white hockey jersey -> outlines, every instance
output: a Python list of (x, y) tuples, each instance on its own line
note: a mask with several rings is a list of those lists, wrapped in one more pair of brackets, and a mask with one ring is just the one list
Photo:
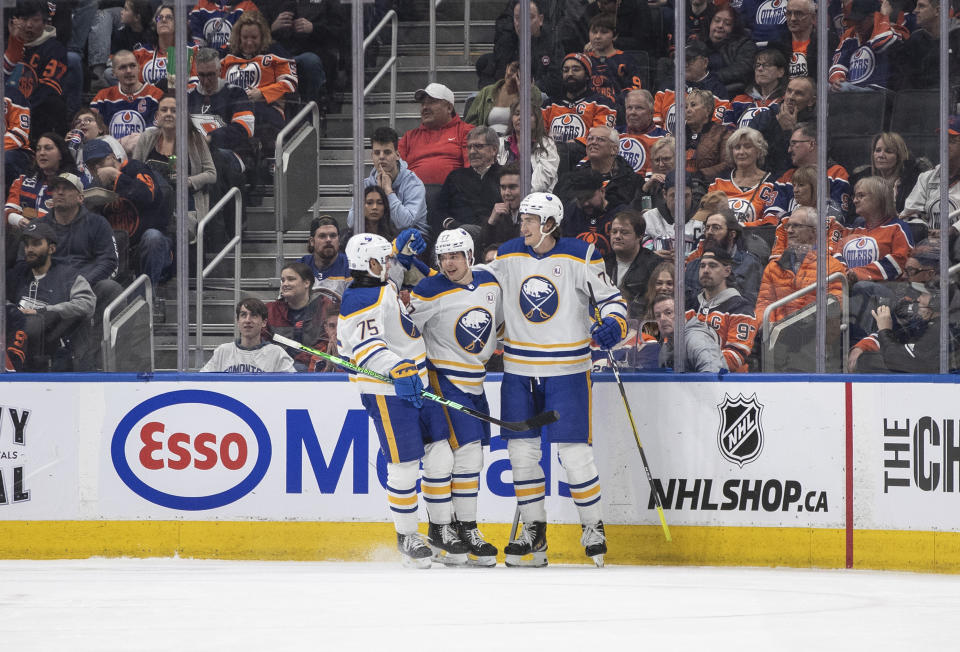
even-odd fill
[(499, 248), (496, 259), (489, 264), (502, 288), (505, 324), (504, 343), (504, 370), (509, 373), (537, 377), (558, 376), (587, 371), (591, 368), (590, 330), (594, 322), (588, 285), (592, 287), (603, 316), (618, 315), (626, 320), (626, 306), (617, 288), (610, 283), (606, 275), (602, 258), (593, 245), (579, 239), (561, 238), (550, 252), (539, 256), (520, 237), (509, 241)]
[(482, 394), (485, 375), (485, 365), (495, 351), (498, 335), (502, 329), (503, 319), (500, 286), (491, 272), (474, 269), (472, 283), (468, 285), (455, 284), (440, 273), (421, 279), (411, 294), (411, 317), (423, 333), (429, 366), (444, 376), (462, 391), (472, 394)]
[[(408, 359), (416, 363), (424, 388), (428, 385), (426, 365), (426, 350), (420, 331), (411, 319), (391, 282), (384, 285), (373, 287), (357, 287), (353, 283), (344, 290), (337, 327), (338, 347), (340, 354), (355, 364), (372, 370), (387, 376), (391, 368), (404, 359)], [(392, 384), (360, 374), (351, 373), (349, 381), (357, 383), (361, 393), (387, 395), (396, 395)]]
[(253, 349), (240, 348), (236, 341), (222, 344), (216, 348), (211, 358), (200, 371), (205, 372), (259, 373), (280, 372), (295, 372), (292, 358), (278, 345), (268, 342), (264, 342), (259, 346)]

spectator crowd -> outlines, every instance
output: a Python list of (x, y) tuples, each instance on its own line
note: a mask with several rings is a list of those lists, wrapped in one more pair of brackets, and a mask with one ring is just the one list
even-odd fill
[[(531, 191), (552, 192), (563, 202), (562, 235), (591, 242), (606, 259), (607, 273), (627, 300), (634, 331), (628, 346), (658, 353), (632, 358), (643, 368), (672, 367), (676, 283), (684, 291), (687, 368), (706, 371), (813, 371), (814, 293), (792, 296), (816, 283), (817, 256), (826, 256), (829, 330), (850, 333), (848, 351), (831, 334), (829, 355), (857, 371), (938, 371), (939, 313), (954, 300), (940, 296), (939, 255), (942, 238), (953, 251), (960, 198), (960, 115), (949, 118), (949, 160), (935, 166), (937, 131), (938, 91), (948, 93), (951, 108), (960, 100), (956, 8), (930, 0), (856, 0), (824, 4), (801, 0), (772, 3), (686, 0), (686, 42), (675, 43), (672, 3), (649, 0), (530, 0), (531, 79), (520, 79), (520, 5), (511, 0), (496, 22), (492, 51), (476, 60), (477, 87), (453, 89), (434, 82), (415, 92), (421, 123), (402, 134), (384, 125), (370, 131), (371, 170), (361, 185), (364, 230), (391, 238), (412, 227), (430, 241), (445, 229), (462, 227), (473, 236), (478, 254), (519, 235), (520, 165), (531, 167)], [(135, 274), (147, 274), (155, 289), (172, 277), (175, 227), (184, 220), (194, 243), (197, 222), (229, 188), (240, 187), (246, 204), (257, 203), (257, 187), (271, 181), (266, 157), (283, 125), (309, 100), (332, 111), (349, 70), (349, 7), (335, 0), (243, 0), (232, 5), (202, 0), (185, 17), (152, 0), (128, 0), (122, 5), (19, 0), (10, 12), (3, 65), (6, 77), (7, 365), (16, 370), (95, 369), (99, 354), (86, 333)], [(278, 332), (333, 353), (339, 296), (350, 277), (341, 249), (349, 234), (335, 218), (321, 217), (311, 223), (306, 255), (282, 268), (278, 300), (235, 307), (242, 339), (218, 354), (236, 370), (255, 371), (256, 332)], [(177, 101), (189, 114), (188, 213), (178, 217), (174, 204)], [(832, 108), (826, 178), (817, 178), (816, 107), (826, 93)], [(178, 69), (190, 77), (186, 99), (174, 96), (174, 27), (187, 27), (190, 49)], [(302, 352), (288, 361), (266, 356), (279, 370), (334, 371), (332, 366)], [(234, 235), (228, 212), (209, 227), (205, 244), (218, 249)], [(827, 39), (829, 86), (816, 87), (817, 39)], [(939, 39), (950, 41), (950, 88), (939, 89)], [(946, 225), (940, 222), (941, 165), (948, 166), (950, 206)], [(368, 28), (389, 9), (409, 4), (379, 0), (365, 8)], [(521, 116), (530, 111), (529, 161), (521, 161)], [(686, 57), (682, 88), (672, 76), (678, 46)], [(684, 161), (676, 161), (677, 120), (685, 123)], [(828, 33), (815, 32), (817, 11), (828, 11)], [(949, 34), (939, 34), (939, 11), (950, 11)], [(826, 251), (818, 250), (816, 234), (821, 222), (827, 233)], [(522, 84), (530, 86), (531, 107), (519, 105)], [(827, 214), (817, 215), (818, 192), (827, 195)], [(676, 256), (683, 256), (683, 279), (674, 278)], [(677, 92), (684, 94), (684, 115), (676, 115)], [(159, 298), (153, 312), (161, 320), (166, 308)], [(673, 214), (681, 192), (684, 216)], [(686, 169), (682, 189), (673, 170)], [(459, 107), (454, 91), (471, 96)], [(38, 291), (37, 275), (51, 287)]]

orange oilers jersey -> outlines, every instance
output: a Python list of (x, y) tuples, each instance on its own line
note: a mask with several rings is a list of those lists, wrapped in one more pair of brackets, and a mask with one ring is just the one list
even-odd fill
[(625, 133), (620, 135), (619, 150), (619, 155), (625, 159), (637, 174), (644, 175), (649, 171), (651, 166), (650, 153), (653, 144), (659, 139), (667, 135), (667, 131), (655, 126), (645, 134), (631, 134)]
[[(676, 121), (675, 110), (675, 90), (663, 90), (657, 92), (654, 98), (654, 113), (653, 122), (670, 133), (674, 133)], [(729, 100), (724, 100), (715, 97), (713, 121), (722, 124), (725, 111), (729, 108), (730, 104)]]
[(747, 372), (748, 368), (746, 360), (752, 350), (757, 328), (757, 322), (753, 305), (735, 290), (730, 289), (722, 291), (719, 295), (696, 310), (690, 309), (685, 312), (687, 321), (695, 317), (715, 330), (719, 336), (723, 356), (730, 372)]
[(857, 275), (860, 280), (895, 280), (901, 275), (907, 258), (910, 254), (913, 244), (909, 229), (905, 223), (899, 219), (895, 218), (875, 227), (860, 227), (849, 229), (846, 236), (841, 242), (835, 256)]
[[(848, 231), (848, 229), (840, 224), (835, 218), (829, 217), (826, 227), (827, 233), (826, 237), (828, 254), (833, 255), (836, 253), (839, 242), (844, 238)], [(788, 237), (786, 231), (786, 225), (790, 219), (789, 215), (782, 218), (775, 232), (775, 241), (773, 245), (770, 257), (771, 261), (780, 257), (788, 244)]]
[(596, 93), (590, 93), (580, 99), (572, 101), (561, 100), (552, 104), (543, 110), (543, 119), (551, 137), (557, 142), (565, 142), (586, 137), (590, 129), (595, 126), (605, 126), (614, 127), (616, 120), (616, 110), (610, 100)]
[(765, 180), (752, 187), (742, 188), (732, 181), (731, 174), (723, 177), (719, 177), (708, 187), (708, 192), (722, 191), (727, 195), (730, 208), (743, 226), (759, 226), (767, 224), (777, 224), (777, 218), (770, 214), (765, 214), (766, 209), (775, 202), (777, 194), (773, 181)]
[(6, 130), (4, 137), (4, 150), (29, 149), (30, 113), (29, 105), (16, 88), (7, 88), (4, 100), (4, 115)]
[(288, 93), (296, 92), (298, 84), (295, 61), (272, 54), (262, 54), (248, 59), (229, 54), (221, 61), (221, 77), (229, 83), (244, 89), (258, 88), (263, 95), (267, 103), (275, 103)]
[(789, 63), (789, 77), (798, 77), (815, 76), (816, 71), (810, 71), (809, 58), (812, 53), (809, 50), (811, 43), (809, 39), (805, 41), (792, 40), (792, 51)]
[[(133, 53), (138, 63), (141, 82), (151, 83), (155, 85), (167, 78), (167, 55), (165, 51), (154, 50), (141, 45)], [(187, 46), (193, 52), (190, 57), (191, 63), (190, 79), (196, 79), (196, 70), (195, 57), (199, 46)], [(193, 86), (188, 85), (188, 90)]]

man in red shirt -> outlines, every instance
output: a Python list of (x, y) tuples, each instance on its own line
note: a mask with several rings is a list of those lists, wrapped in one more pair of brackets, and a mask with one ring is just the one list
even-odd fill
[(473, 127), (460, 119), (454, 106), (455, 100), (453, 92), (447, 87), (438, 83), (432, 83), (415, 93), (415, 100), (421, 103), (421, 125), (407, 132), (399, 141), (398, 152), (409, 168), (425, 184), (442, 185), (450, 171), (470, 165), (466, 145), (467, 134)]

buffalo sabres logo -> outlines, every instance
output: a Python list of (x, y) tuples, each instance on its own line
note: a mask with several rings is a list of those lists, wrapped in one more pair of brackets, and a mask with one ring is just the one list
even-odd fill
[(226, 78), (227, 82), (245, 89), (254, 88), (258, 88), (261, 80), (261, 72), (259, 66), (253, 63), (241, 63), (228, 67)]
[(848, 81), (853, 84), (857, 84), (868, 80), (873, 74), (876, 68), (876, 60), (872, 49), (866, 45), (856, 50), (851, 57), (850, 62), (848, 76)]
[(466, 352), (473, 354), (480, 354), (489, 340), (492, 331), (493, 319), (490, 313), (482, 308), (471, 308), (460, 316), (455, 327), (455, 336), (458, 343)]
[(556, 142), (565, 142), (576, 139), (585, 135), (586, 131), (584, 120), (579, 114), (569, 113), (554, 118), (551, 124), (550, 131), (551, 135)]
[(756, 215), (754, 207), (752, 203), (746, 200), (739, 198), (730, 198), (728, 201), (729, 206), (740, 223), (751, 222), (756, 220)]
[(642, 143), (638, 139), (627, 136), (621, 138), (619, 142), (619, 155), (625, 159), (631, 166), (634, 171), (638, 173), (642, 171), (646, 163), (646, 151)]
[(717, 406), (720, 414), (720, 424), (717, 436), (719, 449), (724, 458), (742, 467), (756, 459), (763, 450), (764, 440), (761, 420), (763, 405), (759, 403), (755, 393), (748, 398), (741, 394), (734, 398), (725, 393), (723, 401)]
[(785, 23), (786, 0), (768, 0), (765, 2), (761, 3), (756, 12), (756, 24), (761, 25), (780, 25)]
[(529, 321), (536, 323), (541, 323), (547, 321), (556, 313), (559, 299), (556, 287), (547, 278), (538, 275), (527, 278), (521, 285), (519, 298), (520, 308), (525, 318)]
[(119, 140), (128, 135), (144, 131), (146, 127), (146, 123), (142, 115), (135, 111), (121, 111), (114, 114), (111, 118), (109, 127), (111, 136)]
[(214, 18), (209, 20), (204, 24), (203, 29), (204, 39), (209, 47), (216, 49), (228, 44), (232, 29), (232, 25), (229, 21), (219, 18)]
[(405, 333), (410, 337), (414, 339), (418, 339), (422, 336), (419, 330), (407, 313), (398, 297), (398, 304), (400, 308), (399, 315), (401, 325)]
[(852, 239), (843, 245), (843, 255), (844, 261), (849, 268), (861, 267), (873, 263), (879, 259), (879, 247), (877, 242), (873, 237), (865, 236)]

